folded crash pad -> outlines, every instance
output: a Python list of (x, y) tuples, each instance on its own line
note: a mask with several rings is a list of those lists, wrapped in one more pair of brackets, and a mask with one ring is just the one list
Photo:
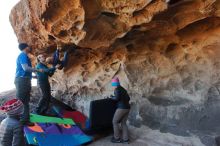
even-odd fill
[(51, 117), (38, 115), (34, 114), (30, 114), (30, 121), (33, 123), (53, 123), (62, 124), (66, 124), (75, 125), (74, 121), (71, 119), (63, 118)]
[(31, 126), (31, 127), (26, 126), (24, 127), (24, 131), (28, 144), (34, 145), (45, 146), (70, 146), (81, 145), (89, 142), (92, 141), (92, 137), (85, 135), (77, 126), (69, 125), (52, 124), (48, 124), (38, 123), (40, 124), (35, 124), (35, 126)]
[(89, 119), (90, 125), (90, 129), (94, 129), (93, 130), (97, 129), (108, 128), (112, 128), (112, 120), (117, 107), (115, 101), (109, 98), (105, 99), (104, 99), (92, 101), (90, 103)]

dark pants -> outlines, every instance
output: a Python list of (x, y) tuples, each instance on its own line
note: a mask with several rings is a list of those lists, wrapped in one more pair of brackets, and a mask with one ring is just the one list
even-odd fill
[(21, 121), (25, 121), (23, 122), (29, 121), (29, 104), (30, 100), (31, 86), (31, 80), (30, 78), (18, 77), (16, 78), (15, 79), (16, 93), (16, 97), (20, 100), (21, 100), (24, 105), (24, 111), (21, 117)]
[(51, 98), (51, 90), (49, 82), (39, 82), (38, 85), (40, 87), (42, 94), (42, 99), (41, 97), (39, 104), (38, 102), (38, 107), (36, 108), (36, 112), (39, 114), (45, 114), (49, 107), (49, 105)]

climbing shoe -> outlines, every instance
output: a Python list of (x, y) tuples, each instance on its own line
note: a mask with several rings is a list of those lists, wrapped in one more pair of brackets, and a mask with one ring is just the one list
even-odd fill
[(120, 138), (117, 139), (113, 137), (111, 139), (112, 144), (113, 143), (121, 143), (122, 142)]
[(127, 140), (122, 140), (121, 142), (124, 144), (129, 144), (129, 139)]

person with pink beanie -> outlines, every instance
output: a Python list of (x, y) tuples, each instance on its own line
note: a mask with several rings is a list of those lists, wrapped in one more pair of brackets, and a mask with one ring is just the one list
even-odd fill
[[(112, 79), (112, 85), (114, 89), (114, 96), (111, 96), (111, 98), (117, 102), (117, 108), (113, 118), (113, 125), (114, 135), (111, 140), (111, 142), (116, 143), (124, 143), (128, 144), (129, 142), (128, 132), (128, 128), (126, 122), (127, 121), (130, 109), (130, 105), (129, 102), (130, 98), (126, 90), (120, 84), (120, 82), (118, 78), (116, 77)], [(122, 136), (120, 136), (120, 130), (119, 126), (121, 123), (122, 131)]]
[(0, 146), (25, 146), (25, 143), (23, 130), (23, 126), (20, 122), (20, 117), (22, 114), (24, 110), (24, 106), (22, 102), (20, 100), (16, 99), (13, 99), (6, 102), (0, 107), (0, 111), (4, 113), (6, 113), (7, 117), (1, 122), (0, 127)]

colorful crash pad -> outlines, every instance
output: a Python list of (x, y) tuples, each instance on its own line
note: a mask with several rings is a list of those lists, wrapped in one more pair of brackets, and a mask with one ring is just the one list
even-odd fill
[(82, 113), (78, 111), (63, 111), (63, 117), (65, 118), (69, 118), (73, 119), (75, 123), (79, 126), (81, 127), (79, 128), (85, 129), (86, 127), (86, 123), (88, 120), (88, 118)]
[(74, 121), (71, 119), (63, 118), (51, 117), (38, 115), (34, 114), (30, 114), (30, 121), (33, 123), (53, 123), (62, 124), (66, 124), (75, 125)]
[(28, 144), (34, 145), (45, 146), (70, 146), (81, 145), (89, 142), (92, 141), (92, 137), (85, 135), (77, 126), (69, 125), (52, 124), (48, 124), (38, 123), (40, 124), (35, 124), (35, 126), (28, 127), (24, 127), (24, 131)]
[(87, 143), (91, 142), (93, 140), (90, 137), (81, 135), (63, 135), (62, 137), (55, 135), (48, 135), (45, 137), (38, 137), (39, 142), (39, 146), (77, 146)]

